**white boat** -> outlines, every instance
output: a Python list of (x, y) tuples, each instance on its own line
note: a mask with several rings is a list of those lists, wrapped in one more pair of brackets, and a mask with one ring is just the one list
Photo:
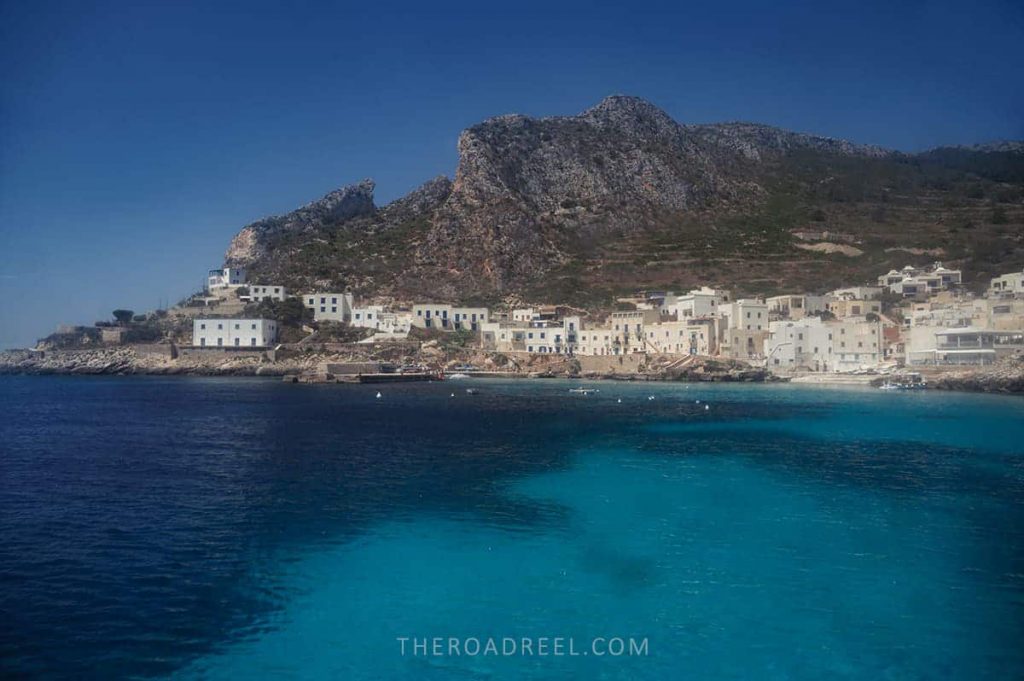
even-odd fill
[(454, 373), (446, 375), (447, 380), (457, 380), (468, 379), (471, 377), (467, 374), (463, 373)]
[(927, 388), (927, 383), (919, 373), (914, 372), (894, 376), (883, 383), (879, 388), (881, 390), (899, 390), (903, 391), (910, 390), (922, 390)]
[(601, 391), (599, 389), (593, 388), (577, 387), (579, 388), (575, 388), (569, 389), (569, 393), (588, 395), (592, 393), (598, 393)]

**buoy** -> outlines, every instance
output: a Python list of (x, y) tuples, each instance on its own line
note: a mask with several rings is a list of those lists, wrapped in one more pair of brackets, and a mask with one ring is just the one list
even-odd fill
[(450, 397), (454, 397), (456, 395), (453, 393), (451, 393)]
[(709, 410), (709, 405), (705, 405), (705, 410)]
[(696, 400), (696, 404), (700, 404), (700, 400)]
[(652, 395), (648, 397), (648, 400), (651, 401), (655, 399), (656, 398)]
[(617, 403), (620, 403), (620, 405), (622, 401), (620, 397), (617, 401)]
[(376, 398), (379, 399), (383, 396), (382, 395), (379, 391), (376, 394)]

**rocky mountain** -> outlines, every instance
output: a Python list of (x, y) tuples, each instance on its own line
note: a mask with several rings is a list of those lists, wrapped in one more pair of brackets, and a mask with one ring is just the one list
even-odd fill
[(683, 125), (641, 98), (613, 96), (576, 116), (537, 118), (506, 114), (465, 129), (458, 141), (459, 161), (455, 179), (437, 178), (389, 205), (376, 207), (370, 179), (338, 190), (287, 215), (256, 221), (237, 234), (226, 253), (228, 263), (249, 265), (254, 277), (299, 288), (345, 287), (364, 295), (489, 301), (507, 295), (594, 305), (636, 288), (683, 288), (698, 283), (725, 284), (749, 293), (799, 288), (819, 289), (845, 282), (859, 282), (891, 267), (940, 257), (963, 267), (976, 278), (1024, 265), (1024, 157), (1011, 146), (939, 149), (912, 155), (749, 123)]

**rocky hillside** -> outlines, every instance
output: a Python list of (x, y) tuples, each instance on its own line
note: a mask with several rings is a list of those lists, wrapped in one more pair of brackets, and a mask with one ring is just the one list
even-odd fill
[(1024, 265), (1024, 153), (1019, 143), (947, 148), (911, 155), (749, 123), (683, 125), (643, 99), (615, 96), (576, 116), (540, 118), (510, 115), (490, 119), (464, 131), (459, 140), (459, 162), (455, 179), (435, 178), (405, 197), (383, 207), (374, 205), (370, 179), (338, 190), (288, 215), (263, 219), (242, 229), (225, 254), (229, 263), (248, 265), (256, 278), (299, 288), (348, 288), (365, 295), (488, 301), (510, 295), (595, 305), (635, 288), (683, 288), (699, 283), (727, 284), (745, 293), (822, 288), (869, 279), (890, 267), (939, 259), (964, 267), (973, 282)]

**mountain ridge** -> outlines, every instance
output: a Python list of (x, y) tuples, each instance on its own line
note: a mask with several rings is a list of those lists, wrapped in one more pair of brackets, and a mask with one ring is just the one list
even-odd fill
[[(991, 266), (1024, 262), (1019, 230), (996, 227), (1019, 224), (1024, 166), (1005, 145), (994, 151), (945, 147), (914, 154), (752, 123), (681, 124), (647, 100), (615, 94), (575, 116), (530, 117), (515, 113), (489, 118), (464, 130), (458, 139), (459, 162), (454, 178), (438, 177), (380, 208), (374, 204), (372, 179), (343, 187), (293, 212), (250, 223), (231, 242), (225, 260), (251, 267), (255, 275), (295, 287), (344, 286), (365, 295), (401, 297), (417, 293), (452, 299), (492, 299), (510, 294), (549, 297), (572, 291), (596, 299), (631, 287), (685, 285), (712, 272), (741, 289), (768, 290), (811, 281), (792, 272), (801, 266), (822, 273), (822, 286), (839, 274), (856, 275), (869, 263), (882, 268), (901, 251), (943, 251), (952, 261), (978, 261), (977, 247), (1008, 252)], [(852, 234), (870, 256), (854, 264), (848, 256), (804, 251), (791, 234), (810, 225)], [(949, 236), (967, 224), (982, 239), (974, 244)], [(763, 265), (774, 262), (782, 268), (772, 282)], [(978, 209), (992, 213), (983, 222)]]

